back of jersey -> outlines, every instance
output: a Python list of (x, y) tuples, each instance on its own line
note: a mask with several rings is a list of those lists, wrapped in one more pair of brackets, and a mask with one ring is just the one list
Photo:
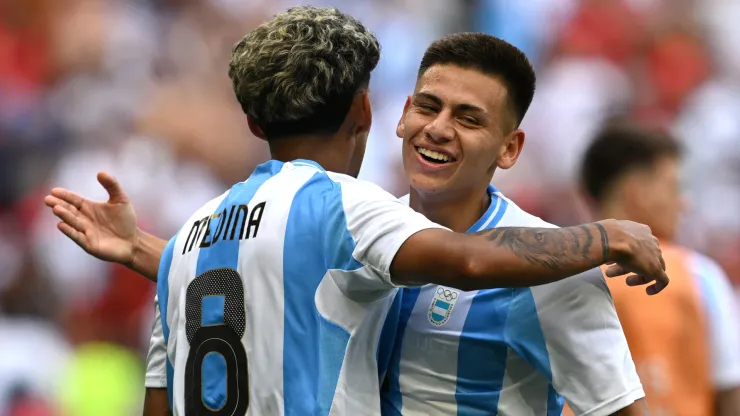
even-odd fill
[[(389, 276), (390, 262), (403, 241), (419, 229), (428, 228), (428, 221), (399, 215), (394, 197), (340, 174), (338, 179), (311, 161), (280, 162), (271, 161), (259, 166), (246, 182), (239, 183), (198, 211), (169, 243), (163, 254), (159, 273), (158, 296), (163, 338), (167, 352), (167, 381), (174, 415), (224, 414), (229, 415), (283, 415), (378, 414), (379, 398), (377, 357), (380, 332), (395, 292)], [(361, 203), (360, 193), (370, 198), (376, 193), (375, 204)]]

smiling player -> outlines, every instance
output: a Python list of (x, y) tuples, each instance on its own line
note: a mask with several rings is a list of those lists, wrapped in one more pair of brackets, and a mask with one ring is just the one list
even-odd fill
[[(382, 393), (384, 415), (560, 415), (566, 397), (577, 415), (646, 415), (645, 396), (605, 281), (599, 268), (564, 281), (531, 288), (496, 289), (467, 292), (436, 284), (402, 290), (397, 339)], [(465, 33), (448, 36), (433, 43), (423, 56), (414, 93), (409, 97), (396, 132), (403, 140), (403, 165), (411, 185), (410, 195), (404, 198), (414, 210), (455, 231), (473, 233), (513, 226), (554, 227), (522, 210), (489, 184), (496, 169), (507, 169), (514, 166), (523, 148), (525, 133), (518, 127), (535, 93), (535, 74), (526, 56), (511, 44), (484, 34)], [(563, 256), (575, 248), (562, 247)]]

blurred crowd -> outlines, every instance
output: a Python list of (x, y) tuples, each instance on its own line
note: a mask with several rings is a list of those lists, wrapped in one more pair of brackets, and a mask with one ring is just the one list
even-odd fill
[[(154, 285), (124, 269), (92, 259), (60, 233), (41, 199), (52, 186), (66, 187), (96, 200), (106, 197), (94, 175), (104, 169), (118, 178), (132, 199), (143, 228), (169, 238), (194, 210), (236, 181), (242, 180), (268, 155), (264, 144), (251, 136), (231, 91), (226, 69), (231, 46), (250, 29), (279, 10), (302, 2), (277, 0), (0, 0), (0, 197), (0, 416), (135, 415), (143, 397), (143, 362), (152, 324)], [(406, 97), (413, 89), (417, 67), (426, 46), (438, 36), (461, 30), (482, 31), (504, 38), (524, 50), (536, 65), (539, 87), (523, 126), (528, 136), (523, 155), (513, 170), (497, 173), (493, 183), (522, 207), (556, 224), (568, 225), (589, 219), (576, 181), (579, 158), (589, 139), (607, 118), (627, 117), (670, 130), (687, 148), (684, 164), (685, 190), (692, 204), (681, 230), (681, 242), (717, 259), (740, 286), (740, 109), (740, 25), (740, 3), (727, 0), (349, 0), (310, 2), (315, 5), (335, 5), (359, 18), (377, 34), (384, 51), (372, 81), (374, 125), (361, 178), (373, 181), (400, 197), (406, 190), (395, 127)]]

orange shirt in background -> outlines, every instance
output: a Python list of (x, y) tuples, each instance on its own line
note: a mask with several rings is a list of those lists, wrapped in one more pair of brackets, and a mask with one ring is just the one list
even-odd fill
[[(700, 292), (697, 281), (692, 275), (690, 263), (692, 252), (674, 245), (661, 244), (667, 273), (672, 280), (668, 288), (656, 296), (648, 296), (643, 289), (625, 286), (623, 278), (606, 278), (634, 361), (644, 389), (652, 415), (691, 416), (708, 416), (714, 414), (714, 389), (711, 376), (711, 362), (708, 330)], [(567, 405), (562, 415), (573, 415)]]

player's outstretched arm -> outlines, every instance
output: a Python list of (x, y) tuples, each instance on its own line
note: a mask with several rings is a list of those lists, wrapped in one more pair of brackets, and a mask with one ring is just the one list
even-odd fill
[(649, 294), (659, 293), (669, 282), (658, 243), (648, 226), (628, 221), (605, 220), (600, 222), (565, 228), (496, 228), (470, 235), (435, 229), (422, 230), (406, 240), (396, 254), (391, 265), (391, 278), (396, 283), (409, 285), (431, 283), (454, 287), (464, 290), (504, 287), (522, 287), (546, 284), (580, 273), (606, 263), (615, 262), (606, 272), (611, 277), (633, 272), (627, 279), (628, 285), (640, 285), (656, 281), (647, 290)]
[(736, 387), (722, 390), (717, 393), (717, 416), (723, 416), (738, 415), (740, 411), (740, 387)]
[(61, 221), (57, 225), (58, 229), (88, 253), (104, 261), (121, 263), (151, 280), (156, 282), (160, 256), (168, 242), (138, 229), (136, 215), (129, 199), (116, 179), (107, 173), (102, 172), (97, 175), (98, 182), (108, 191), (109, 198), (106, 202), (91, 201), (72, 191), (61, 188), (55, 188), (44, 199), (45, 203)]
[(169, 402), (166, 388), (146, 388), (143, 416), (171, 416), (172, 414), (169, 407)]
[(648, 405), (645, 399), (638, 399), (630, 405), (612, 414), (611, 416), (649, 416), (650, 412), (648, 408)]

